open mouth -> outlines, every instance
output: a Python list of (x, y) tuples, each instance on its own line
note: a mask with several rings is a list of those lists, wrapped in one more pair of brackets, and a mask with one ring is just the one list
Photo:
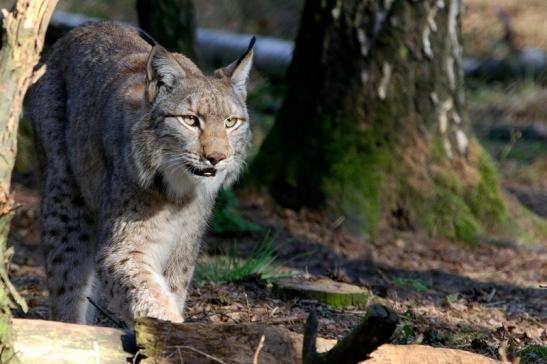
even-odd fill
[(212, 177), (216, 175), (216, 169), (212, 168), (199, 169), (195, 168), (188, 168), (189, 171), (195, 175), (199, 176), (208, 177)]

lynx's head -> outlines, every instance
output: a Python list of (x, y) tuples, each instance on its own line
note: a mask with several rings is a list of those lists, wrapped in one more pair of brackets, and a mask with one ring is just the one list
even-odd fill
[(217, 70), (213, 76), (205, 76), (190, 60), (179, 54), (172, 54), (156, 44), (150, 52), (147, 63), (145, 97), (148, 109), (146, 117), (134, 126), (132, 151), (140, 184), (146, 188), (155, 184), (164, 190), (169, 197), (177, 199), (183, 198), (200, 186), (212, 196), (221, 186), (231, 184), (238, 176), (243, 166), (251, 134), (248, 114), (245, 102), (246, 96), (246, 83), (252, 65), (254, 37), (248, 50), (236, 61), (224, 68)]

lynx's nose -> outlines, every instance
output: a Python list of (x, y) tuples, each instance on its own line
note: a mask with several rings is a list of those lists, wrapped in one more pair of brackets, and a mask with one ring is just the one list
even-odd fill
[(226, 159), (226, 155), (222, 153), (218, 152), (214, 152), (206, 156), (206, 159), (213, 165), (215, 165), (221, 161), (225, 159)]

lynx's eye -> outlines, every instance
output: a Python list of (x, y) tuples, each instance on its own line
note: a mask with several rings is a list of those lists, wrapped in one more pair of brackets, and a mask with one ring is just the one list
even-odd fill
[(199, 121), (197, 117), (193, 115), (185, 115), (181, 116), (176, 117), (179, 121), (180, 122), (186, 125), (191, 127), (195, 127), (199, 126)]
[(225, 120), (225, 127), (228, 129), (232, 129), (239, 125), (241, 123), (242, 119), (235, 117), (231, 117)]

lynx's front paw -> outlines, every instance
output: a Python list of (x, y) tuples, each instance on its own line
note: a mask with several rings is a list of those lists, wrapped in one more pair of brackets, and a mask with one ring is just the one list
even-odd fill
[(151, 308), (147, 310), (140, 310), (134, 314), (134, 318), (146, 317), (150, 317), (175, 323), (181, 323), (185, 321), (181, 314), (177, 311), (169, 310), (162, 308)]
[(157, 312), (152, 312), (151, 311), (149, 315), (146, 316), (157, 318), (157, 319), (169, 321), (175, 323), (180, 323), (184, 322), (184, 318), (182, 316), (179, 312), (175, 312), (168, 310), (161, 310)]
[(171, 297), (167, 296), (156, 298), (156, 300), (149, 302), (144, 302), (137, 306), (134, 312), (134, 318), (143, 317), (151, 317), (176, 323), (182, 323), (184, 320), (174, 301)]

